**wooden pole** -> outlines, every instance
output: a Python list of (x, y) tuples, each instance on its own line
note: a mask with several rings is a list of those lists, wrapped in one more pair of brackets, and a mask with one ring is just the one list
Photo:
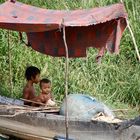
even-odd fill
[[(126, 19), (127, 26), (132, 38), (132, 39), (135, 49), (139, 62), (140, 62), (140, 56), (138, 48), (135, 37), (134, 36), (133, 32), (130, 26), (130, 23), (128, 19)], [(123, 3), (123, 0), (120, 0), (121, 3)]]
[(68, 140), (69, 137), (68, 132), (68, 107), (67, 102), (68, 88), (68, 74), (69, 60), (68, 51), (68, 47), (66, 41), (66, 36), (64, 22), (64, 18), (62, 22), (63, 32), (63, 39), (65, 47), (66, 58), (65, 63), (65, 119), (66, 133), (66, 140)]
[(45, 106), (46, 104), (34, 101), (21, 98), (20, 97), (21, 100), (27, 102), (36, 104), (40, 105)]
[(12, 65), (11, 62), (12, 64), (11, 60), (12, 61), (11, 57), (11, 53), (10, 40), (10, 31), (8, 29), (8, 52), (9, 66), (9, 81), (10, 87), (11, 95), (13, 95), (13, 89), (12, 76)]

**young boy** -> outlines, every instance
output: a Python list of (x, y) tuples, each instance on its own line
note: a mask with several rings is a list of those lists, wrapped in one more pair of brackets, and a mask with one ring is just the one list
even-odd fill
[[(27, 81), (26, 85), (23, 90), (23, 98), (29, 100), (34, 101), (38, 101), (38, 98), (35, 94), (35, 90), (33, 84), (36, 84), (40, 82), (40, 71), (37, 67), (31, 66), (27, 68), (25, 73), (25, 77)], [(24, 101), (24, 104), (27, 105), (32, 105), (32, 103)]]
[(40, 100), (40, 102), (46, 104), (46, 106), (55, 106), (55, 103), (52, 98), (51, 89), (51, 81), (48, 79), (42, 79), (40, 82), (41, 93), (40, 94), (38, 97)]

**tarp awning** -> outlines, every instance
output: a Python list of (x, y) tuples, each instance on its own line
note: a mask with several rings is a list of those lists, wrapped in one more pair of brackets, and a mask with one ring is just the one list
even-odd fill
[(17, 31), (22, 32), (27, 32), (28, 40), (33, 49), (46, 54), (53, 56), (65, 56), (65, 50), (62, 33), (60, 29), (63, 21), (63, 25), (66, 26), (66, 39), (68, 46), (69, 53), (69, 57), (82, 57), (86, 56), (86, 48), (91, 47), (99, 48), (99, 55), (103, 54), (105, 47), (111, 52), (118, 52), (120, 40), (123, 32), (126, 26), (126, 22), (127, 14), (124, 7), (123, 3), (114, 4), (110, 6), (81, 10), (73, 10), (69, 11), (65, 10), (51, 10), (39, 8), (18, 2), (13, 3), (13, 2), (8, 1), (0, 5), (0, 28), (8, 29)]

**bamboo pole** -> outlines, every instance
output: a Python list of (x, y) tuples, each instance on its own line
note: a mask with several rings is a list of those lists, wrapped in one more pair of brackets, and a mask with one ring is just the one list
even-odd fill
[(68, 131), (68, 107), (67, 102), (68, 88), (68, 78), (69, 74), (68, 74), (69, 60), (68, 52), (68, 48), (66, 40), (66, 36), (64, 23), (64, 19), (62, 20), (63, 34), (63, 39), (65, 47), (66, 58), (65, 61), (65, 119), (66, 133), (66, 140), (68, 140), (69, 136)]
[(23, 101), (28, 102), (40, 105), (45, 106), (46, 104), (34, 101), (21, 98), (19, 98)]
[[(46, 104), (34, 101), (21, 98), (19, 99), (26, 102), (28, 102), (38, 104), (43, 106), (47, 105)], [(60, 101), (56, 101), (54, 102), (61, 103)], [(26, 105), (24, 106), (28, 106), (28, 107), (30, 106)], [(54, 106), (53, 105), (53, 107), (54, 107)], [(55, 107), (56, 107), (56, 106), (55, 105)]]
[[(127, 26), (132, 38), (132, 39), (135, 49), (139, 62), (140, 62), (140, 56), (138, 48), (135, 37), (134, 38), (134, 34), (131, 28), (130, 23), (128, 19), (126, 19)], [(124, 3), (123, 0), (120, 0), (121, 3)]]
[(12, 61), (11, 57), (11, 53), (10, 40), (10, 31), (8, 29), (8, 52), (9, 66), (9, 82), (10, 86), (11, 96), (13, 93), (13, 89), (12, 76), (12, 65), (11, 62), (12, 64), (11, 60)]

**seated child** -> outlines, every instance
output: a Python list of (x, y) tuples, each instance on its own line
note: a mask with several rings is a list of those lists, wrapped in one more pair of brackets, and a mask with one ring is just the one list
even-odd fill
[[(23, 90), (23, 99), (34, 101), (37, 101), (38, 99), (38, 98), (35, 94), (35, 90), (33, 85), (39, 83), (40, 79), (40, 71), (37, 67), (31, 66), (27, 68), (25, 73), (25, 77), (27, 81), (27, 82)], [(34, 105), (30, 102), (24, 101), (24, 104), (27, 105)]]
[(48, 79), (42, 79), (40, 82), (40, 86), (41, 92), (39, 96), (37, 97), (39, 98), (41, 103), (45, 103), (47, 107), (48, 106), (55, 106), (55, 103), (52, 98), (51, 89), (51, 81)]

